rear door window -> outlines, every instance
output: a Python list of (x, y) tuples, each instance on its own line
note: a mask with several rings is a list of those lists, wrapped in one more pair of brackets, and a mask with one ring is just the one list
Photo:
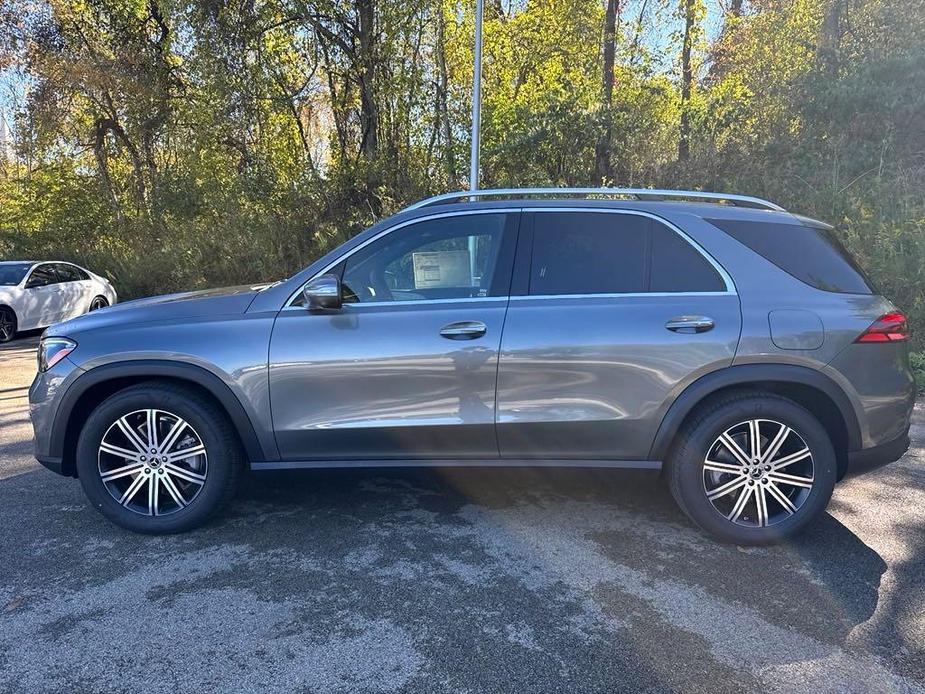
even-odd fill
[(830, 228), (811, 225), (725, 219), (708, 219), (709, 222), (794, 277), (818, 289), (842, 293), (873, 294), (874, 290), (864, 273), (840, 242)]
[(641, 216), (600, 213), (583, 213), (551, 212), (535, 214), (533, 252), (531, 268), (530, 295), (598, 294), (605, 293), (636, 293), (645, 291), (647, 286), (646, 267), (646, 236), (650, 219)]
[(725, 282), (702, 254), (676, 232), (651, 218), (640, 215), (586, 212), (534, 212), (534, 235), (529, 295), (612, 294), (662, 292), (672, 293), (725, 291)]
[(706, 292), (721, 292), (726, 290), (725, 282), (715, 269), (699, 251), (677, 233), (652, 219), (651, 230), (651, 267), (649, 291), (671, 293)]
[(75, 266), (61, 263), (55, 265), (55, 270), (61, 282), (70, 282), (81, 281), (89, 278), (84, 272)]

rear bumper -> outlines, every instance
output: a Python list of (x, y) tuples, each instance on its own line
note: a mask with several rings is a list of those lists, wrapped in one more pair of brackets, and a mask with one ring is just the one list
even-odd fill
[(908, 449), (910, 445), (908, 429), (901, 436), (889, 441), (870, 448), (848, 452), (847, 476), (863, 474), (898, 460)]

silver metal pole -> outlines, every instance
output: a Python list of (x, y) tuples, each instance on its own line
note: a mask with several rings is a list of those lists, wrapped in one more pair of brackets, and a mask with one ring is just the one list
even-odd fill
[[(470, 163), (470, 190), (475, 191), (479, 189), (479, 166), (481, 91), (482, 39), (483, 9), (483, 0), (476, 0), (474, 63), (472, 99), (472, 129)], [(469, 236), (470, 283), (476, 286), (477, 262), (477, 237)]]
[(470, 190), (479, 190), (479, 160), (480, 138), (480, 125), (482, 45), (483, 0), (476, 0), (475, 35), (472, 105), (472, 130), (470, 164)]

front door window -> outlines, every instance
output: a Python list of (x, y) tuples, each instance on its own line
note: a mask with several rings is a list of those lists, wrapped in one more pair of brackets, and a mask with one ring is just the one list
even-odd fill
[(506, 291), (501, 282), (494, 282), (501, 253), (507, 214), (480, 214), (441, 218), (424, 221), (393, 232), (348, 257), (343, 270), (344, 301), (350, 303), (390, 302), (471, 298), (503, 295)]

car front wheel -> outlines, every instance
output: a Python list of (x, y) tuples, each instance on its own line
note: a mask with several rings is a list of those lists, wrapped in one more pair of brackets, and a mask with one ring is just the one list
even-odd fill
[(836, 456), (827, 432), (812, 414), (791, 400), (771, 393), (739, 393), (719, 399), (694, 417), (682, 432), (669, 465), (668, 476), (671, 492), (681, 507), (697, 525), (724, 540), (747, 545), (769, 544), (793, 535), (821, 514), (831, 497), (837, 475)]
[(108, 398), (90, 415), (80, 435), (77, 453), (78, 475), (87, 497), (100, 512), (116, 524), (136, 532), (154, 534), (181, 532), (200, 525), (223, 506), (233, 495), (244, 462), (235, 433), (223, 412), (212, 402), (194, 390), (175, 385), (152, 382), (131, 387)]
[(14, 338), (17, 330), (17, 322), (15, 313), (10, 309), (6, 307), (0, 307), (0, 343), (9, 342)]

